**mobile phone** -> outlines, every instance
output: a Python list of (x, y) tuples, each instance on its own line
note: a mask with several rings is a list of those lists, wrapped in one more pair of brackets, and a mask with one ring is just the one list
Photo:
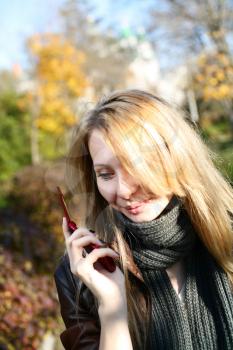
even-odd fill
[[(67, 207), (65, 202), (64, 197), (61, 190), (59, 186), (57, 186), (59, 201), (62, 207), (67, 221), (69, 232), (72, 233), (78, 228), (75, 222), (71, 220), (69, 215)], [(110, 272), (114, 272), (116, 268), (116, 265), (112, 257), (102, 257), (97, 260), (102, 266)], [(97, 244), (91, 243), (89, 245), (84, 247), (85, 251), (88, 253), (90, 253), (93, 249), (97, 248), (101, 248), (101, 246)], [(89, 231), (93, 232), (95, 231), (91, 230)], [(107, 242), (106, 244), (105, 242), (106, 246), (108, 246)]]

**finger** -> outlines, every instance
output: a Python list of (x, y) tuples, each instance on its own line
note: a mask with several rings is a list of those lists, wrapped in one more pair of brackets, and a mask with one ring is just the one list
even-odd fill
[(79, 250), (84, 248), (91, 243), (98, 244), (99, 246), (103, 246), (103, 243), (95, 237), (88, 235), (85, 236), (74, 240), (72, 240), (69, 245), (71, 247)]
[[(80, 227), (73, 232), (71, 233), (69, 228), (68, 225), (66, 217), (63, 217), (62, 225), (63, 231), (63, 232), (65, 239), (70, 239), (72, 241), (73, 238), (79, 237), (83, 236), (87, 234), (94, 235), (95, 237), (95, 234), (90, 232), (91, 231), (84, 227)], [(94, 232), (93, 230), (92, 232)]]
[(110, 248), (96, 248), (98, 249), (94, 249), (91, 253), (86, 256), (85, 261), (85, 262), (89, 263), (94, 264), (99, 258), (108, 256), (114, 258), (119, 258), (119, 255)]
[(69, 236), (67, 239), (67, 243), (69, 244), (75, 239), (87, 236), (96, 237), (93, 233), (91, 233), (88, 229), (83, 227), (80, 227), (77, 229), (71, 234)]
[(84, 257), (84, 250), (90, 243), (99, 245), (97, 246), (101, 246), (103, 245), (96, 237), (88, 235), (85, 236), (74, 240), (67, 244), (68, 240), (66, 240), (66, 245), (67, 251), (70, 251), (75, 258), (75, 260), (77, 259), (79, 260)]
[(68, 239), (70, 236), (70, 234), (66, 218), (64, 217), (63, 216), (62, 225), (63, 232), (65, 239)]

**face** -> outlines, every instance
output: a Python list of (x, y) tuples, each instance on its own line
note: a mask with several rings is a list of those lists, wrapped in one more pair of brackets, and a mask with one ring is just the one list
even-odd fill
[(172, 194), (165, 197), (158, 197), (145, 196), (142, 190), (130, 175), (124, 171), (116, 156), (112, 152), (108, 145), (103, 140), (103, 136), (99, 130), (94, 130), (90, 137), (88, 146), (93, 163), (94, 170), (96, 175), (98, 189), (100, 193), (109, 204), (115, 209), (119, 211), (133, 221), (138, 222), (143, 222), (150, 221), (158, 217), (167, 205), (172, 197)]

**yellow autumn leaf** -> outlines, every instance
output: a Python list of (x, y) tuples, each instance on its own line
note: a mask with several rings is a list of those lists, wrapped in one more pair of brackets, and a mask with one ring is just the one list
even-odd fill
[(224, 84), (220, 86), (218, 90), (220, 95), (223, 97), (225, 97), (229, 95), (230, 91), (230, 87), (227, 85)]
[(37, 62), (35, 69), (37, 84), (34, 97), (38, 96), (39, 104), (39, 115), (37, 124), (40, 129), (56, 133), (64, 130), (66, 127), (75, 123), (76, 119), (73, 108), (75, 99), (84, 94), (85, 89), (90, 85), (84, 73), (82, 65), (86, 62), (84, 53), (79, 51), (63, 37), (57, 34), (44, 34), (33, 36), (30, 41), (29, 47)]
[(215, 78), (210, 78), (209, 80), (209, 84), (213, 86), (216, 86), (218, 84), (218, 80)]
[(216, 74), (216, 78), (220, 81), (223, 81), (225, 79), (225, 75), (223, 70), (218, 70)]

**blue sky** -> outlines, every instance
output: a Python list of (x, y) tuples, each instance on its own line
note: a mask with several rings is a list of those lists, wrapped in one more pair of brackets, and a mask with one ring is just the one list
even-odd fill
[[(11, 68), (13, 64), (17, 63), (24, 67), (27, 65), (27, 56), (24, 47), (26, 38), (36, 32), (53, 31), (57, 29), (59, 21), (58, 10), (66, 0), (12, 0), (8, 1), (4, 0), (0, 0), (0, 21), (1, 25), (0, 44), (1, 49), (0, 60), (0, 69), (5, 68)], [(151, 0), (112, 1), (113, 0), (91, 0), (95, 8), (96, 15), (102, 16), (107, 24), (111, 23), (119, 28), (128, 25), (142, 27), (143, 19), (142, 12)]]
[(25, 64), (26, 60), (26, 56), (24, 50), (24, 43), (26, 38), (36, 32), (51, 30), (55, 29), (57, 21), (57, 10), (59, 6), (64, 0), (27, 0), (29, 1), (21, 0), (12, 0), (10, 1), (0, 0), (0, 21), (1, 25), (0, 44), (1, 49), (0, 60), (0, 68), (10, 68), (15, 63)]

